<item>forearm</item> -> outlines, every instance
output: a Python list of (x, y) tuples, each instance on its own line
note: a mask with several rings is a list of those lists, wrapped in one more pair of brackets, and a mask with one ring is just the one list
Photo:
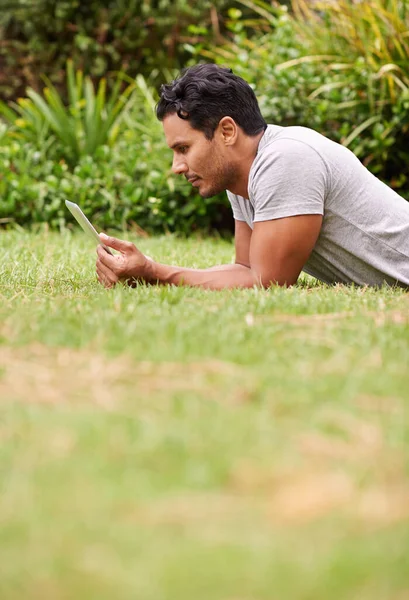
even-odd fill
[(193, 269), (176, 266), (171, 266), (158, 263), (152, 262), (150, 266), (150, 272), (146, 280), (152, 283), (159, 283), (197, 287), (201, 287), (216, 290), (228, 288), (249, 288), (255, 285), (260, 285), (259, 279), (255, 273), (249, 268), (240, 264), (221, 265), (207, 269)]

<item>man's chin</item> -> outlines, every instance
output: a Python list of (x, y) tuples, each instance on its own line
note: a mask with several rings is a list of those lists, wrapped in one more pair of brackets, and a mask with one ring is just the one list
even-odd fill
[(224, 189), (208, 188), (201, 188), (203, 189), (198, 188), (198, 192), (200, 196), (204, 199), (210, 198), (215, 196), (222, 192), (222, 191), (226, 191)]
[(203, 199), (207, 199), (216, 196), (214, 195), (218, 195), (215, 193), (206, 191), (204, 192), (200, 192), (199, 190), (199, 194)]

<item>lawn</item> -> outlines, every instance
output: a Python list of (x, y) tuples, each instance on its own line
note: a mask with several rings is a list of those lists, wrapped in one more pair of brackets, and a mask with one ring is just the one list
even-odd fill
[[(291, 289), (212, 291), (154, 286), (105, 290), (97, 284), (94, 272), (95, 250), (82, 233), (75, 234), (0, 232), (0, 482), (0, 598), (7, 599), (190, 600), (401, 600), (409, 598), (409, 297), (403, 290), (326, 287), (306, 278)], [(201, 267), (232, 261), (234, 247), (224, 240), (181, 240), (166, 236), (138, 239), (139, 248), (163, 262)]]

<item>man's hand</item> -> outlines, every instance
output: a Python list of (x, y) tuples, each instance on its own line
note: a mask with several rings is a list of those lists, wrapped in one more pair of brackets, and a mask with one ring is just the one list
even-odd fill
[(107, 288), (111, 288), (119, 282), (127, 282), (131, 283), (136, 280), (140, 279), (149, 281), (151, 272), (150, 265), (153, 263), (142, 253), (138, 249), (133, 243), (115, 238), (100, 234), (101, 243), (105, 246), (118, 250), (120, 254), (114, 255), (109, 254), (101, 245), (97, 247), (97, 255), (96, 268), (98, 281)]

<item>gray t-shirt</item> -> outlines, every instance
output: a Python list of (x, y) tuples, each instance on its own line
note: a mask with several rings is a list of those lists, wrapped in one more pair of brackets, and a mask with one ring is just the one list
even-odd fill
[(303, 270), (326, 283), (355, 283), (361, 285), (379, 286), (383, 284), (409, 286), (409, 203), (369, 172), (351, 151), (308, 128), (269, 125), (260, 141), (257, 153), (249, 174), (248, 199), (227, 192), (235, 219), (246, 222), (252, 229), (254, 222), (270, 220), (297, 215), (316, 214), (323, 215), (323, 223), (317, 242)]

